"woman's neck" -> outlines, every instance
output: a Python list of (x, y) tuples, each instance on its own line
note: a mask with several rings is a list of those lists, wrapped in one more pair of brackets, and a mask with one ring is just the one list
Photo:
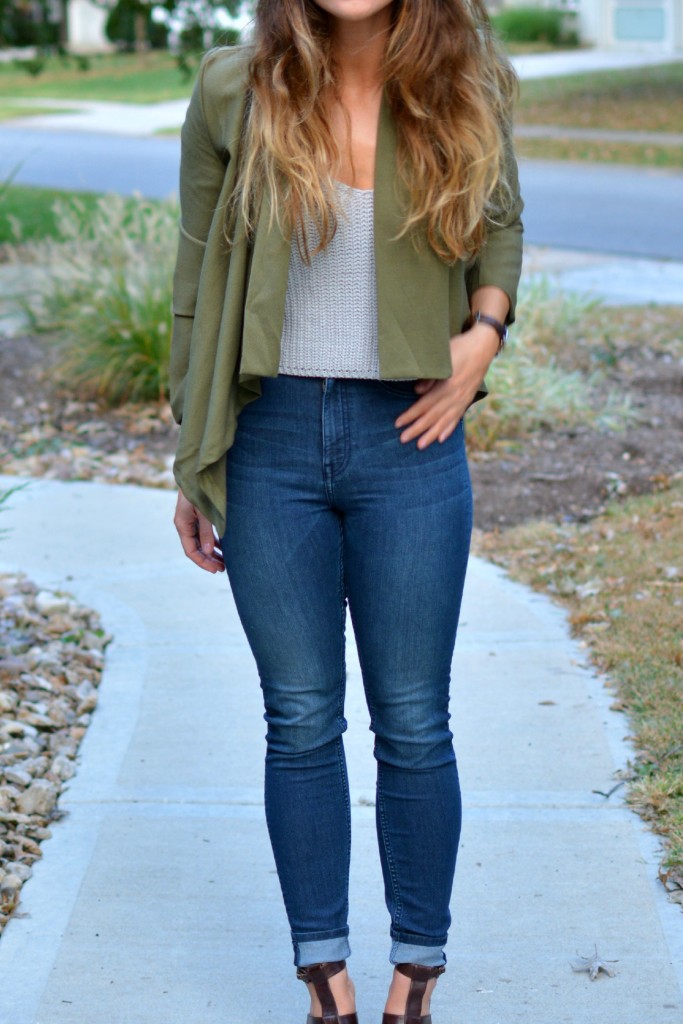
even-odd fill
[(342, 90), (359, 91), (375, 90), (381, 86), (381, 69), (390, 23), (389, 8), (385, 8), (375, 16), (359, 22), (335, 19), (333, 23), (332, 36), (334, 57), (340, 74)]

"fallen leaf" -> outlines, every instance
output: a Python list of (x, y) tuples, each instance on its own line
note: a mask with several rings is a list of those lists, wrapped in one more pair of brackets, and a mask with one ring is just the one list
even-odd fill
[(595, 946), (593, 955), (589, 957), (582, 956), (577, 953), (579, 963), (571, 965), (573, 971), (578, 972), (587, 972), (591, 980), (596, 980), (602, 970), (610, 978), (615, 976), (615, 970), (608, 965), (619, 962), (616, 960), (605, 960), (601, 958)]

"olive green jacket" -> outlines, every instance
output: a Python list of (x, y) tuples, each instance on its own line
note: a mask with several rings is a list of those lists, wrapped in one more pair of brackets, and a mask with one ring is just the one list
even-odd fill
[[(291, 242), (276, 225), (270, 226), (267, 196), (250, 245), (237, 225), (235, 243), (229, 248), (224, 240), (224, 211), (235, 182), (235, 154), (243, 119), (248, 48), (216, 49), (204, 59), (183, 128), (180, 185), (181, 218), (179, 247), (174, 278), (170, 388), (173, 413), (182, 428), (173, 472), (183, 493), (222, 531), (225, 524), (225, 456), (232, 443), (240, 408), (260, 395), (260, 377), (277, 376)], [(511, 298), (508, 322), (512, 322), (521, 263), (522, 232), (519, 195), (504, 224), (490, 230), (486, 244), (475, 262), (446, 265), (426, 244), (418, 250), (408, 237), (396, 238), (404, 220), (405, 200), (395, 172), (395, 131), (387, 105), (382, 105), (377, 139), (374, 221), (380, 374), (385, 378), (447, 378), (452, 372), (448, 340), (460, 331), (469, 311), (469, 297), (479, 286), (497, 285)], [(512, 181), (517, 182), (514, 158), (510, 156)]]

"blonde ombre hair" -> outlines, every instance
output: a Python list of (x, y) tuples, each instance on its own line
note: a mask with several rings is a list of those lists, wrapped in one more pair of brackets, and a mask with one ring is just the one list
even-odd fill
[[(447, 262), (474, 256), (485, 240), (487, 225), (503, 215), (513, 196), (506, 175), (505, 151), (509, 143), (511, 109), (517, 86), (515, 72), (496, 46), (482, 0), (394, 0), (391, 25), (381, 70), (384, 89), (398, 137), (398, 172), (411, 200), (400, 235), (425, 236), (435, 253)], [(317, 225), (319, 239), (313, 253), (327, 246), (338, 223), (333, 176), (341, 157), (340, 144), (332, 135), (327, 112), (339, 93), (326, 13), (311, 0), (258, 0), (253, 52), (249, 67), (248, 97), (236, 187), (227, 217), (231, 223), (240, 211), (249, 237), (253, 233), (264, 192), (271, 196), (270, 217), (289, 230), (300, 227), (300, 245), (306, 259), (310, 257), (304, 213)]]

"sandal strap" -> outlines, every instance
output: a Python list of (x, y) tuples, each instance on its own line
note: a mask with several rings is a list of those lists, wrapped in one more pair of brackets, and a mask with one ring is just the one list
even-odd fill
[(417, 1017), (411, 1017), (403, 1015), (399, 1015), (383, 1013), (382, 1024), (432, 1024), (432, 1019), (431, 1014)]
[(441, 975), (445, 970), (445, 965), (432, 967), (408, 963), (402, 963), (395, 965), (397, 971), (410, 979), (411, 982), (406, 1003), (405, 1014), (399, 1015), (384, 1013), (382, 1024), (431, 1024), (431, 1015), (421, 1015), (422, 1004), (428, 981)]
[(446, 970), (446, 965), (432, 966), (427, 966), (409, 963), (399, 963), (394, 966), (400, 973), (412, 979), (427, 980), (441, 976)]
[(332, 1018), (315, 1017), (309, 1014), (307, 1017), (307, 1024), (328, 1024), (331, 1020), (333, 1024), (358, 1024), (357, 1013), (338, 1016), (336, 1015)]
[(346, 960), (332, 962), (325, 962), (297, 968), (297, 978), (307, 983), (313, 984), (317, 996), (320, 1002), (322, 1011), (322, 1017), (316, 1017), (308, 1016), (307, 1024), (358, 1024), (356, 1014), (339, 1015), (335, 999), (329, 985), (329, 979), (341, 972), (346, 967)]
[(307, 1024), (358, 1024), (358, 1018), (356, 1013), (339, 1016), (335, 1014), (332, 1018), (315, 1017), (309, 1014), (307, 1017)]

